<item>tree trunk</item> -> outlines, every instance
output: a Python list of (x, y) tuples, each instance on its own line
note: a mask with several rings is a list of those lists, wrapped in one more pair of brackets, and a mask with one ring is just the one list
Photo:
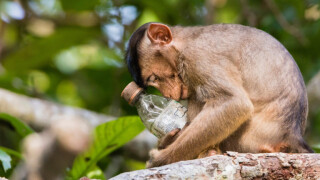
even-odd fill
[(172, 164), (160, 167), (136, 171), (124, 173), (112, 178), (112, 180), (125, 179), (320, 179), (320, 154), (291, 154), (281, 153), (259, 154), (229, 152), (225, 155), (216, 155), (206, 158), (179, 162)]

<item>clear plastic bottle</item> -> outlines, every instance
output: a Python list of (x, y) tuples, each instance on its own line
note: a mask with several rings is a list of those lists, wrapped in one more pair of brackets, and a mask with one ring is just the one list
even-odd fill
[(187, 108), (178, 102), (174, 100), (165, 98), (160, 96), (148, 94), (144, 93), (143, 89), (138, 86), (134, 82), (130, 82), (123, 91), (121, 95), (124, 99), (128, 101), (130, 105), (136, 106), (139, 115), (142, 121), (148, 130), (156, 136), (160, 138), (171, 131), (177, 128), (183, 128), (186, 123)]

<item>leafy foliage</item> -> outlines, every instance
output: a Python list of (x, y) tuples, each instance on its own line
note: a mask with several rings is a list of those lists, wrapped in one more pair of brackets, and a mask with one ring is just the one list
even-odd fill
[(1, 160), (3, 167), (3, 171), (0, 167), (0, 176), (9, 176), (12, 172), (13, 169), (18, 163), (22, 158), (22, 156), (20, 152), (20, 143), (23, 139), (25, 137), (30, 134), (34, 132), (30, 127), (16, 118), (4, 113), (0, 113), (0, 162)]
[(94, 134), (94, 141), (90, 149), (82, 155), (75, 159), (74, 163), (69, 173), (69, 179), (77, 179), (88, 174), (88, 172), (97, 171), (96, 163), (101, 159), (123, 145), (134, 137), (144, 129), (144, 127), (139, 117), (135, 116), (128, 116), (126, 117), (122, 117), (116, 120), (109, 122), (103, 124), (96, 127)]

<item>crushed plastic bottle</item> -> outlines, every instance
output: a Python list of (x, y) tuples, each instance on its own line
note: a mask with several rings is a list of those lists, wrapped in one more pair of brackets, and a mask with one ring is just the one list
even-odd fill
[(177, 128), (182, 129), (186, 123), (187, 117), (186, 119), (187, 113), (187, 108), (178, 102), (174, 100), (155, 95), (147, 94), (133, 81), (126, 86), (121, 95), (124, 99), (128, 101), (130, 105), (134, 105), (137, 109), (139, 115), (142, 121), (148, 130), (153, 134), (159, 138), (163, 137), (166, 134)]

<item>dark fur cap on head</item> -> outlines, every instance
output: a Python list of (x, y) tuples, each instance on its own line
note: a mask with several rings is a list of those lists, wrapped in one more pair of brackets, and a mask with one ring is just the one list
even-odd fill
[(128, 47), (126, 52), (126, 56), (125, 57), (128, 69), (130, 73), (137, 85), (138, 85), (141, 87), (145, 88), (146, 86), (143, 81), (141, 74), (141, 70), (139, 64), (139, 57), (138, 48), (143, 37), (145, 33), (148, 28), (150, 23), (146, 23), (137, 29), (132, 35), (129, 41)]

